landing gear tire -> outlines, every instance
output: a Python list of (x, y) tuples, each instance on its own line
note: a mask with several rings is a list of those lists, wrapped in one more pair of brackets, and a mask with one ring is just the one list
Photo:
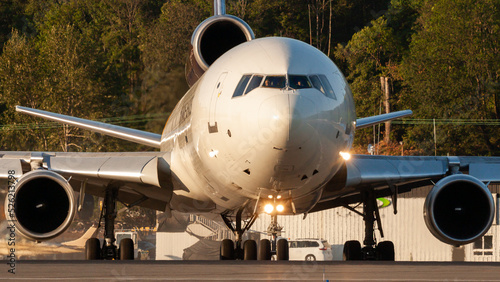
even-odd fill
[(376, 249), (377, 255), (377, 260), (388, 261), (394, 261), (395, 259), (395, 255), (394, 246), (393, 242), (389, 241), (383, 241), (378, 244)]
[(316, 261), (316, 257), (314, 255), (310, 254), (305, 257), (305, 261)]
[(91, 238), (86, 241), (85, 250), (86, 256), (86, 260), (99, 260), (101, 257), (101, 250), (100, 243), (99, 239), (95, 238)]
[(235, 259), (234, 254), (235, 250), (234, 247), (234, 243), (232, 240), (228, 239), (224, 239), (221, 243), (220, 250), (220, 260), (233, 260)]
[(344, 261), (360, 260), (362, 259), (361, 250), (361, 245), (359, 241), (347, 241), (344, 246), (343, 253), (343, 257)]
[(258, 257), (257, 255), (258, 260), (271, 260), (271, 244), (270, 240), (266, 239), (262, 239), (260, 242), (258, 252)]
[(257, 245), (255, 241), (253, 240), (246, 240), (243, 247), (243, 255), (244, 253), (243, 259), (246, 260), (257, 260)]
[(120, 241), (120, 246), (119, 250), (120, 260), (134, 260), (134, 243), (132, 239), (128, 238), (125, 238)]
[(277, 260), (284, 260), (288, 261), (289, 259), (289, 250), (288, 243), (286, 239), (279, 239), (276, 246), (276, 254)]

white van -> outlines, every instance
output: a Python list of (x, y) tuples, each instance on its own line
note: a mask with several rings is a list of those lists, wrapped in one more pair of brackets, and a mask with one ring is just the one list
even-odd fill
[(326, 240), (314, 239), (297, 239), (295, 240), (289, 240), (289, 260), (322, 261), (329, 261), (333, 260), (331, 246)]

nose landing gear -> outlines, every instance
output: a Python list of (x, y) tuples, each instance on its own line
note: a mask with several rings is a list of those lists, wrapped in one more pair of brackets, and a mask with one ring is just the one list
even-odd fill
[(281, 234), (282, 227), (277, 222), (277, 214), (272, 214), (272, 221), (267, 231), (269, 235), (273, 237), (273, 242), (267, 239), (260, 240), (259, 245), (253, 240), (246, 240), (242, 245), (242, 237), (244, 232), (248, 231), (258, 217), (257, 213), (253, 214), (248, 220), (244, 222), (244, 226), (242, 226), (242, 218), (243, 208), (240, 208), (236, 214), (235, 224), (230, 220), (228, 215), (221, 214), (223, 220), (226, 225), (235, 234), (235, 242), (229, 239), (225, 239), (221, 242), (220, 253), (220, 260), (271, 260), (272, 255), (276, 255), (277, 260), (288, 260), (288, 243), (286, 239), (277, 239)]
[(281, 232), (283, 227), (278, 224), (277, 219), (277, 213), (273, 212), (271, 215), (271, 222), (267, 230), (267, 234), (273, 238), (271, 254), (276, 256), (276, 260), (289, 260), (289, 248), (288, 243), (286, 239), (277, 239), (281, 236)]

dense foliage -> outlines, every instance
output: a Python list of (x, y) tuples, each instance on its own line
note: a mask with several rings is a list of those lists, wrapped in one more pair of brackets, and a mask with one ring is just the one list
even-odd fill
[[(400, 140), (415, 154), (445, 154), (500, 155), (500, 134), (497, 123), (500, 113), (500, 2), (496, 0), (475, 1), (469, 0), (308, 0), (227, 0), (227, 12), (242, 18), (250, 24), (257, 36), (288, 36), (310, 43), (331, 57), (345, 73), (354, 92), (359, 118), (380, 113), (383, 96), (380, 85), (380, 77), (389, 77), (391, 89), (391, 111), (411, 108), (416, 114), (404, 122), (394, 122), (390, 143), (385, 145), (397, 153)], [(190, 36), (197, 25), (212, 13), (212, 0), (44, 0), (5, 0), (0, 3), (0, 138), (2, 150), (35, 150), (92, 151), (142, 150), (147, 148), (69, 127), (65, 127), (14, 113), (14, 105), (22, 105), (87, 118), (101, 120), (160, 133), (168, 115), (187, 88), (184, 78), (184, 64), (189, 48)], [(357, 151), (363, 152), (368, 144), (374, 142), (372, 128), (357, 131)], [(436, 119), (436, 148), (434, 142), (434, 123)]]

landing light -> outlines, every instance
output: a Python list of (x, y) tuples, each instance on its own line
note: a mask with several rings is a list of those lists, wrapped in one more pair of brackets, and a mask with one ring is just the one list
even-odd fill
[(345, 160), (348, 161), (351, 157), (350, 153), (346, 152), (341, 152), (343, 151), (339, 152), (340, 156)]
[(269, 204), (266, 204), (264, 208), (265, 212), (269, 214), (273, 212), (274, 208), (273, 205)]
[(281, 205), (277, 205), (276, 210), (279, 212), (283, 212), (284, 210), (284, 206), (280, 204)]

